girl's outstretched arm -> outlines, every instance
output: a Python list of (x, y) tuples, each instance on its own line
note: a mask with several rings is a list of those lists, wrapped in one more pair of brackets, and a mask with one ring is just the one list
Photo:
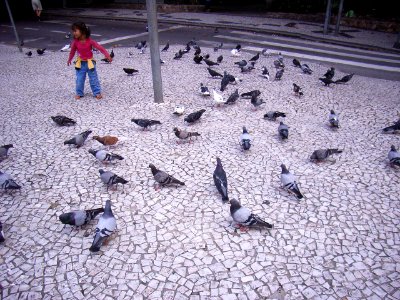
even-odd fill
[(67, 64), (68, 65), (70, 65), (75, 54), (77, 49), (75, 42), (75, 39), (72, 43), (70, 52), (69, 57)]
[(110, 55), (106, 49), (100, 45), (95, 41), (91, 39), (90, 38), (91, 45), (95, 48), (99, 50), (109, 61), (112, 61), (112, 57), (111, 59)]

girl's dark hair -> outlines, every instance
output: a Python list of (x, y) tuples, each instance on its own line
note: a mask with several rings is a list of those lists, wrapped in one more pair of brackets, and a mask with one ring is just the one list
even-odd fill
[(91, 33), (90, 28), (83, 22), (76, 22), (72, 24), (71, 29), (74, 30), (78, 29), (82, 34), (86, 36), (86, 38), (89, 38)]

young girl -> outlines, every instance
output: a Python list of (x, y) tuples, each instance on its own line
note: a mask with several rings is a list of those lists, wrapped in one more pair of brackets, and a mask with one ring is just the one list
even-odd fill
[(75, 63), (76, 75), (76, 94), (75, 99), (79, 99), (84, 96), (84, 85), (86, 77), (86, 73), (88, 74), (89, 80), (93, 95), (98, 99), (102, 98), (100, 85), (96, 69), (96, 63), (93, 57), (92, 49), (95, 48), (99, 50), (111, 63), (112, 59), (107, 51), (95, 41), (90, 38), (90, 30), (83, 22), (73, 23), (71, 28), (72, 30), (74, 39), (71, 46), (71, 49), (67, 65), (70, 65), (75, 54), (78, 50), (78, 56)]

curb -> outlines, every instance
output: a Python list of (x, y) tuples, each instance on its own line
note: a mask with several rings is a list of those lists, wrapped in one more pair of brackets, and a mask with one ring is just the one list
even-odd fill
[[(212, 24), (170, 19), (172, 20), (159, 19), (157, 23), (161, 24), (182, 25), (194, 27), (213, 28), (219, 28), (231, 30), (237, 30), (254, 32), (259, 33), (263, 33), (288, 37), (329, 44), (374, 51), (383, 51), (387, 53), (400, 54), (400, 50), (395, 49), (357, 43), (345, 42), (329, 39), (316, 37), (310, 35), (269, 29), (229, 24), (230, 25), (222, 24)], [(106, 20), (125, 21), (146, 23), (148, 19), (141, 18), (110, 16), (79, 15), (79, 18)], [(78, 18), (76, 16), (60, 13), (49, 12), (44, 14), (45, 16), (56, 17)]]

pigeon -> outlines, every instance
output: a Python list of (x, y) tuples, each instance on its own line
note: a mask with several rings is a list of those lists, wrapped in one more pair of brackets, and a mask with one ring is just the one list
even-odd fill
[(262, 93), (258, 90), (252, 90), (252, 91), (244, 93), (241, 94), (241, 97), (244, 98), (250, 98), (257, 97)]
[(173, 130), (175, 134), (175, 136), (179, 138), (180, 139), (184, 140), (189, 139), (190, 142), (191, 140), (191, 138), (194, 137), (200, 136), (200, 133), (196, 132), (188, 132), (184, 130), (180, 130), (179, 128), (175, 127)]
[(274, 65), (276, 69), (280, 69), (285, 67), (284, 63), (283, 63), (279, 60), (275, 60), (274, 63)]
[(217, 59), (217, 63), (219, 64), (223, 61), (223, 57), (221, 54)]
[(224, 73), (224, 77), (228, 78), (226, 79), (230, 81), (228, 82), (232, 84), (237, 84), (237, 83), (242, 81), (241, 79), (237, 78), (230, 74), (228, 74), (225, 70)]
[(215, 34), (218, 34), (219, 32), (219, 30), (217, 26), (214, 31)]
[(248, 208), (241, 206), (241, 205), (236, 199), (232, 199), (231, 201), (230, 199), (230, 213), (233, 220), (236, 224), (238, 224), (241, 229), (245, 227), (253, 227), (251, 226), (257, 227), (265, 227), (271, 230), (274, 226), (271, 224), (263, 220), (258, 216), (252, 213)]
[(38, 55), (43, 55), (45, 52), (46, 48), (42, 48), (44, 49), (38, 49), (36, 50)]
[(207, 54), (203, 56), (203, 60), (205, 57), (205, 59), (209, 59), (210, 55), (208, 54)]
[(146, 46), (142, 47), (139, 53), (140, 54), (145, 54), (145, 50), (147, 49), (147, 44)]
[(231, 51), (231, 55), (235, 57), (241, 56), (240, 55), (240, 51), (236, 49), (232, 49)]
[(242, 73), (246, 73), (251, 72), (254, 68), (255, 70), (254, 65), (248, 65), (240, 68)]
[(76, 124), (76, 121), (68, 117), (61, 115), (57, 115), (55, 116), (51, 116), (51, 118), (57, 125), (62, 126), (72, 126)]
[(391, 166), (396, 166), (400, 167), (400, 153), (398, 152), (397, 151), (394, 145), (392, 145), (390, 150), (388, 154), (388, 158)]
[(323, 83), (324, 83), (325, 86), (329, 86), (331, 84), (336, 82), (334, 81), (332, 81), (332, 80), (328, 78), (323, 77), (318, 79)]
[(313, 161), (317, 162), (325, 160), (330, 156), (334, 154), (339, 154), (343, 152), (342, 150), (336, 149), (331, 149), (327, 148), (329, 149), (319, 149), (314, 151), (310, 157), (310, 160)]
[(241, 60), (243, 61), (235, 62), (234, 63), (234, 64), (240, 66), (238, 67), (243, 67), (247, 65), (247, 61), (245, 60)]
[(203, 57), (203, 61), (209, 66), (219, 65), (219, 64), (208, 59), (204, 58)]
[(66, 39), (70, 39), (71, 37), (71, 33), (69, 32), (67, 32), (65, 36)]
[(331, 109), (328, 119), (331, 127), (338, 128), (339, 128), (339, 121), (338, 116), (333, 109), (332, 111)]
[(116, 227), (116, 220), (113, 214), (111, 207), (111, 201), (107, 199), (104, 209), (104, 213), (100, 216), (95, 232), (95, 234), (92, 245), (89, 249), (90, 252), (96, 252), (100, 251), (100, 249), (104, 241), (115, 231)]
[(240, 137), (240, 145), (242, 146), (243, 150), (249, 150), (251, 146), (251, 137), (246, 128), (247, 127), (243, 127), (243, 131)]
[(258, 53), (248, 61), (254, 61), (254, 62), (258, 60), (260, 56), (260, 53)]
[(261, 51), (261, 54), (264, 56), (268, 56), (269, 55), (268, 50), (269, 49), (265, 48)]
[(251, 100), (251, 104), (252, 104), (254, 108), (256, 108), (266, 103), (264, 100), (257, 97), (252, 97)]
[(203, 57), (201, 56), (195, 55), (193, 59), (196, 64), (201, 64), (201, 62), (203, 59)]
[(225, 102), (222, 95), (217, 92), (214, 89), (213, 91), (213, 98), (215, 102), (218, 106), (221, 104), (225, 104)]
[(170, 44), (169, 46), (169, 42), (167, 42), (167, 43), (161, 51), (161, 52), (165, 52), (168, 51)]
[(281, 173), (281, 177), (280, 179), (282, 184), (284, 188), (295, 195), (299, 200), (303, 198), (303, 196), (300, 191), (294, 175), (289, 172), (289, 171), (284, 164), (281, 164), (281, 169), (282, 169)]
[(384, 128), (383, 131), (385, 133), (395, 133), (400, 130), (400, 118), (395, 124)]
[(117, 137), (113, 136), (112, 136), (107, 135), (102, 137), (98, 136), (93, 136), (92, 139), (97, 141), (103, 145), (106, 146), (112, 146), (116, 144), (119, 140)]
[(302, 64), (300, 67), (304, 74), (309, 74), (310, 76), (313, 72), (309, 67), (307, 64)]
[(133, 75), (135, 73), (139, 72), (139, 71), (133, 68), (123, 68), (123, 70), (126, 74), (131, 75)]
[(60, 52), (69, 52), (71, 49), (71, 45), (70, 44), (66, 44), (65, 46), (60, 49)]
[(190, 114), (185, 117), (184, 121), (188, 123), (193, 123), (199, 120), (204, 112), (206, 111), (205, 109), (201, 109), (201, 110), (194, 112)]
[(165, 64), (165, 61), (160, 58), (160, 64)]
[(201, 49), (202, 48), (198, 47), (197, 48), (195, 51), (194, 55), (197, 56), (201, 53)]
[(101, 60), (101, 61), (107, 63), (111, 63), (111, 62), (108, 58), (104, 58), (102, 59)]
[(333, 78), (335, 74), (335, 68), (331, 67), (322, 77), (324, 77), (328, 79), (333, 79)]
[(8, 144), (0, 146), (0, 159), (3, 159), (7, 157), (8, 156), (8, 152), (10, 148), (13, 148), (13, 144)]
[(223, 75), (212, 69), (208, 67), (207, 69), (212, 78), (221, 77), (222, 79)]
[(134, 53), (132, 52), (128, 52), (128, 56), (131, 57), (135, 56), (134, 55)]
[(284, 71), (283, 67), (282, 69), (278, 69), (275, 75), (275, 79), (273, 80), (277, 81), (282, 79), (280, 78), (282, 78)]
[(176, 115), (180, 116), (184, 114), (185, 110), (184, 106), (182, 105), (176, 105), (173, 114)]
[(283, 60), (284, 58), (282, 54), (281, 53), (280, 51), (278, 54), (278, 59), (283, 65)]
[(158, 125), (162, 123), (161, 122), (156, 120), (146, 119), (134, 119), (134, 118), (130, 120), (132, 122), (139, 126), (143, 128), (143, 130), (148, 129), (146, 128), (150, 127), (154, 125)]
[(278, 130), (279, 136), (283, 139), (288, 139), (289, 132), (288, 128), (289, 129), (287, 125), (282, 122), (281, 121), (279, 127), (278, 125)]
[(17, 184), (11, 176), (10, 174), (4, 173), (0, 171), (0, 188), (6, 190), (17, 190), (21, 189), (21, 186)]
[(200, 90), (199, 90), (201, 95), (204, 96), (210, 96), (210, 93), (208, 87), (204, 86), (203, 83), (200, 83)]
[(236, 101), (237, 99), (238, 101), (239, 97), (238, 89), (236, 89), (234, 93), (232, 93), (226, 101), (225, 104), (234, 104)]
[(241, 51), (241, 45), (239, 44), (237, 44), (235, 48), (236, 50)]
[(296, 96), (301, 97), (303, 95), (302, 88), (296, 84), (294, 82), (293, 84), (293, 90)]
[(0, 243), (4, 242), (5, 240), (5, 236), (3, 230), (3, 225), (1, 221), (0, 222)]
[(299, 67), (300, 69), (301, 65), (300, 61), (295, 58), (293, 60), (293, 64), (295, 67)]
[(135, 48), (139, 49), (139, 50), (146, 45), (146, 41), (141, 41), (135, 45)]
[(222, 197), (222, 201), (225, 202), (229, 201), (228, 194), (228, 185), (226, 173), (224, 169), (223, 168), (221, 160), (218, 156), (217, 158), (217, 165), (215, 171), (214, 169), (213, 177), (214, 183), (218, 191)]
[(107, 151), (102, 149), (100, 150), (96, 150), (90, 149), (89, 152), (91, 154), (98, 160), (102, 162), (111, 162), (115, 160), (122, 160), (125, 159), (121, 156), (117, 154), (107, 152)]
[(81, 226), (87, 224), (92, 220), (99, 214), (103, 212), (104, 212), (104, 208), (96, 208), (98, 209), (81, 210), (64, 213), (59, 216), (59, 219), (63, 224), (75, 226)]
[(156, 168), (153, 164), (149, 164), (149, 168), (150, 168), (155, 181), (157, 182), (159, 186), (176, 185), (185, 185), (185, 183), (180, 181), (172, 176), (163, 171)]
[(113, 49), (111, 49), (110, 56), (112, 58), (114, 58), (115, 55)]
[(264, 66), (263, 66), (261, 70), (262, 72), (261, 76), (267, 79), (268, 81), (270, 77), (270, 75), (268, 69)]
[(173, 59), (178, 60), (178, 59), (182, 58), (183, 54), (184, 53), (180, 50), (176, 53), (175, 54)]
[(88, 137), (88, 136), (93, 132), (89, 130), (84, 132), (83, 132), (77, 135), (76, 135), (72, 138), (71, 139), (64, 142), (64, 145), (74, 145), (78, 148), (80, 148), (85, 142)]
[(192, 48), (188, 45), (190, 44), (187, 44), (183, 51), (184, 54), (188, 53), (191, 49)]
[(24, 54), (27, 55), (29, 57), (33, 56), (32, 55), (32, 51), (29, 51)]
[(345, 83), (346, 83), (350, 81), (354, 75), (354, 73), (347, 75), (338, 80), (337, 80), (334, 82), (338, 84)]
[(124, 184), (128, 183), (128, 181), (121, 177), (117, 175), (110, 171), (104, 171), (103, 169), (99, 169), (100, 177), (101, 181), (108, 186), (116, 185), (119, 183)]
[(279, 117), (286, 117), (286, 114), (282, 112), (276, 111), (269, 111), (265, 114), (264, 115), (264, 119), (268, 119), (269, 120), (274, 121)]
[(230, 80), (229, 75), (228, 77), (226, 72), (225, 70), (224, 75), (221, 81), (221, 86), (220, 91), (224, 91), (230, 82)]

